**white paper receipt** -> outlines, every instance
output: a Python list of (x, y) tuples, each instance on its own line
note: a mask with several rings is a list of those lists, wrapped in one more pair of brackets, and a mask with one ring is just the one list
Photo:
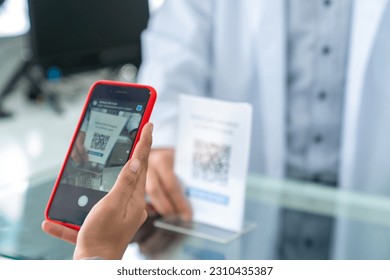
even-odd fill
[(203, 223), (233, 231), (240, 231), (243, 227), (246, 182), (250, 144), (252, 120), (252, 108), (250, 104), (224, 101), (207, 98), (182, 95), (179, 98), (178, 135), (178, 141), (175, 156), (175, 171), (185, 189), (186, 194), (192, 206), (194, 214), (193, 221)]

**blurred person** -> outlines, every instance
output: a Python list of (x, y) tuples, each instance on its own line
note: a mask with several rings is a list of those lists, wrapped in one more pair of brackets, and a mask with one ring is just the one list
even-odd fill
[[(390, 131), (387, 126), (387, 121), (390, 117), (390, 84), (386, 75), (390, 70), (390, 36), (390, 9), (388, 1), (319, 0), (315, 1), (299, 0), (247, 0), (237, 1), (215, 0), (202, 1), (192, 0), (166, 0), (160, 9), (153, 15), (143, 36), (143, 62), (139, 71), (138, 82), (153, 85), (159, 93), (156, 109), (152, 117), (156, 127), (155, 140), (150, 154), (146, 190), (155, 209), (162, 215), (179, 215), (186, 220), (191, 219), (192, 210), (173, 171), (176, 139), (177, 98), (179, 94), (189, 94), (233, 101), (247, 102), (253, 105), (253, 121), (249, 172), (279, 178), (283, 177), (348, 189), (386, 195), (390, 194), (390, 178), (387, 168), (390, 164)], [(280, 239), (302, 244), (308, 248), (321, 247), (322, 253), (316, 255), (302, 254), (308, 258), (328, 258), (327, 249), (332, 241), (327, 233), (333, 229), (333, 222), (330, 218), (307, 215), (286, 210), (283, 214), (285, 221)], [(294, 258), (287, 249), (280, 253), (282, 258)], [(301, 242), (297, 242), (299, 230), (308, 235)], [(303, 223), (312, 220), (312, 226), (304, 228)]]

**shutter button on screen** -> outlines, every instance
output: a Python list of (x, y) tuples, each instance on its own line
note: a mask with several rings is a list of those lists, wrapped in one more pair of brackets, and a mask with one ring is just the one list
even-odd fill
[(84, 195), (83, 195), (79, 197), (78, 201), (78, 205), (81, 207), (87, 206), (86, 205), (88, 202), (88, 197)]

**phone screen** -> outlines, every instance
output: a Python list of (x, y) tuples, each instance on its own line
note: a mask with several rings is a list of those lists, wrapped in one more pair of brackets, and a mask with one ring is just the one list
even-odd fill
[(58, 180), (58, 185), (48, 213), (51, 219), (77, 225), (81, 225), (92, 207), (111, 190), (119, 173), (131, 155), (138, 134), (138, 130), (145, 112), (150, 96), (150, 91), (146, 88), (127, 87), (111, 85), (97, 84), (89, 96), (84, 114), (63, 169), (61, 176)]

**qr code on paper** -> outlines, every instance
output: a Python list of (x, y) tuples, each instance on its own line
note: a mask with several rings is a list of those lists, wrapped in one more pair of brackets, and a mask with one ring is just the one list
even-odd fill
[(192, 174), (195, 179), (201, 180), (212, 183), (226, 184), (228, 180), (229, 172), (229, 165), (231, 153), (231, 148), (229, 145), (219, 144), (204, 141), (199, 139), (194, 139), (192, 160), (193, 170)]
[(111, 136), (102, 134), (96, 133), (95, 132), (92, 139), (91, 148), (94, 149), (104, 151), (108, 142)]

